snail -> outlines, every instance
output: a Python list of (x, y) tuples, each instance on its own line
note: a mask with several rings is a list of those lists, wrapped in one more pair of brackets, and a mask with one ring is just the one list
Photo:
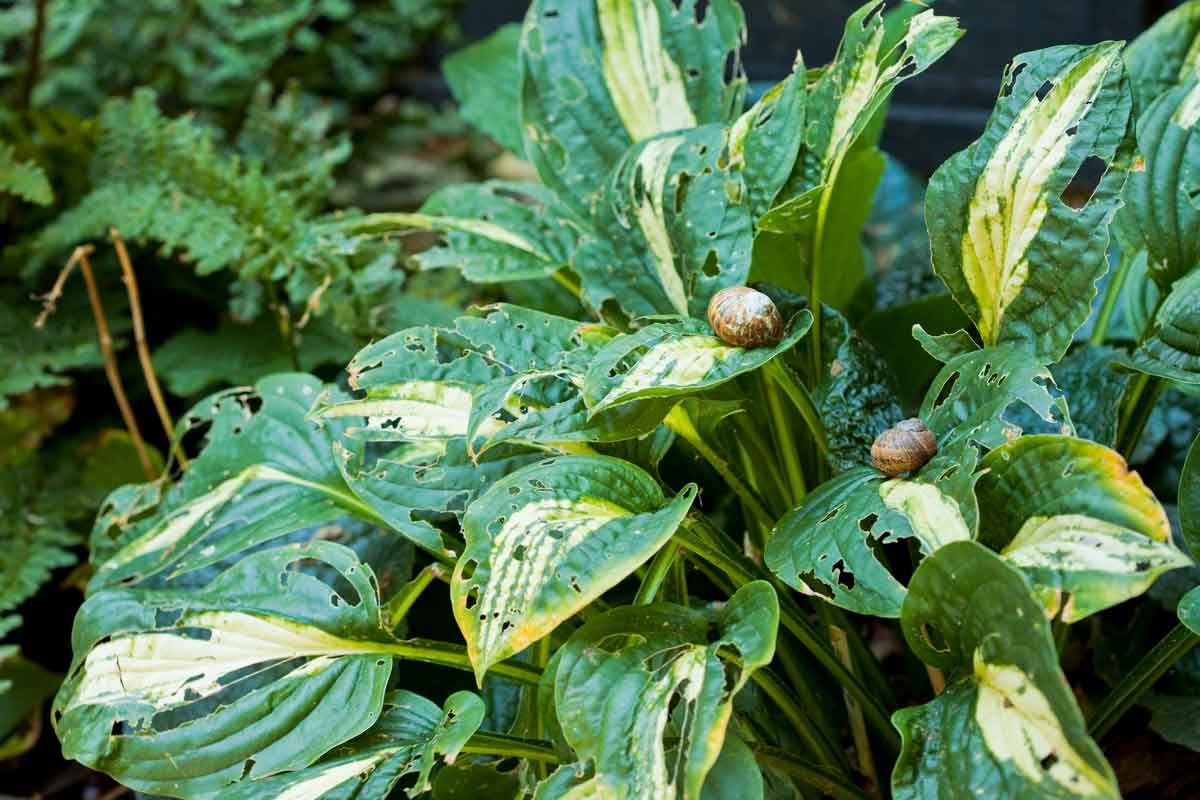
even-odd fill
[(902, 421), (881, 433), (874, 442), (871, 449), (872, 461), (877, 468), (889, 477), (894, 477), (903, 473), (917, 470), (930, 460), (937, 452), (938, 448), (936, 438), (923, 421), (917, 418), (910, 418)]
[(717, 336), (726, 343), (739, 347), (748, 348), (771, 346), (783, 339), (784, 323), (773, 301), (765, 294), (746, 286), (724, 288), (712, 296), (707, 311), (708, 321)]

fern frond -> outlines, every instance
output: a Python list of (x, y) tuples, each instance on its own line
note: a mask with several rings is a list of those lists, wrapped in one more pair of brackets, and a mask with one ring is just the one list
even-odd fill
[(46, 174), (42, 168), (34, 162), (18, 160), (15, 150), (11, 145), (0, 143), (0, 193), (13, 194), (29, 202), (45, 206), (53, 202), (53, 192)]
[(51, 576), (54, 570), (74, 564), (78, 558), (71, 548), (82, 543), (82, 537), (71, 530), (46, 500), (37, 496), (40, 481), (34, 466), (27, 463), (0, 467), (0, 612), (11, 611), (35, 593)]

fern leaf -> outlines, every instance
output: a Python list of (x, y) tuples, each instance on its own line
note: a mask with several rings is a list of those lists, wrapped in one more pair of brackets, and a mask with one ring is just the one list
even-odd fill
[(29, 202), (45, 206), (53, 202), (53, 192), (44, 170), (32, 161), (19, 161), (12, 145), (0, 143), (0, 193), (7, 193), (15, 195)]

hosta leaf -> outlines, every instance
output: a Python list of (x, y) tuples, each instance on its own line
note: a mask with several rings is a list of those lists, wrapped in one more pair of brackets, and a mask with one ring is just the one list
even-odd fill
[(1177, 497), (1180, 526), (1184, 541), (1194, 556), (1200, 555), (1200, 435), (1190, 445), (1180, 478)]
[(735, 162), (725, 156), (726, 128), (716, 124), (668, 133), (644, 141), (629, 150), (614, 168), (596, 197), (594, 212), (594, 235), (586, 239), (571, 264), (583, 281), (584, 302), (596, 309), (613, 298), (629, 316), (672, 314), (703, 316), (711, 295), (723, 287), (745, 283), (748, 274), (753, 237), (748, 191), (739, 170), (746, 162)]
[(1137, 37), (1125, 50), (1124, 56), (1135, 95), (1138, 99), (1140, 109), (1144, 109), (1161, 94), (1194, 74), (1200, 66), (1200, 4), (1193, 0), (1188, 0), (1158, 19), (1152, 26)]
[[(582, 626), (559, 652), (554, 684), (554, 700), (562, 730), (581, 764), (559, 768), (557, 785), (539, 787), (538, 800), (562, 797), (676, 797), (699, 800), (706, 776), (720, 755), (735, 695), (753, 672), (773, 658), (779, 610), (774, 590), (766, 582), (756, 581), (743, 586), (717, 611), (703, 611), (667, 604), (613, 609)], [(678, 725), (678, 752), (669, 758), (662, 736)], [(717, 654), (724, 647), (737, 652), (736, 667), (725, 663)], [(671, 715), (676, 698), (681, 708)]]
[(980, 349), (978, 345), (967, 331), (960, 329), (956, 331), (940, 334), (929, 334), (920, 323), (912, 326), (912, 336), (926, 353), (942, 363), (947, 363), (955, 358), (973, 353)]
[(762, 98), (736, 120), (729, 130), (726, 157), (731, 165), (744, 176), (750, 212), (754, 218), (760, 217), (770, 206), (790, 175), (801, 145), (806, 109), (806, 73), (801, 54), (797, 53), (792, 75), (766, 92)]
[(1137, 122), (1137, 143), (1145, 163), (1131, 174), (1124, 192), (1125, 206), (1115, 220), (1114, 229), (1124, 253), (1146, 252), (1148, 274), (1164, 290), (1200, 263), (1200, 101), (1200, 63), (1199, 59), (1190, 79), (1166, 92), (1150, 103)]
[(651, 324), (635, 333), (616, 337), (597, 352), (585, 380), (584, 396), (589, 406), (589, 415), (594, 416), (609, 408), (643, 398), (666, 397), (681, 398), (722, 384), (741, 374), (755, 370), (791, 348), (811, 327), (812, 315), (805, 309), (793, 317), (782, 340), (773, 347), (745, 349), (727, 344), (715, 336), (706, 322), (694, 318)]
[(253, 387), (222, 391), (195, 406), (180, 422), (180, 430), (205, 429), (205, 446), (178, 483), (165, 490), (158, 482), (123, 488), (109, 497), (98, 518), (91, 537), (92, 560), (96, 568), (89, 590), (146, 581), (169, 579), (293, 531), (353, 514), (374, 522), (378, 518), (353, 495), (331, 459), (332, 447), (344, 425), (337, 421), (310, 421), (305, 415), (323, 387), (320, 381), (308, 375), (288, 374), (264, 378)]
[(633, 572), (668, 540), (689, 509), (697, 489), (691, 484), (669, 501), (651, 475), (626, 462), (604, 456), (562, 456), (531, 465), (499, 481), (468, 507), (462, 524), (468, 545), (454, 572), (451, 585), (455, 616), (467, 641), (468, 651), (479, 682), (493, 664), (526, 648)]
[(447, 763), (453, 762), (471, 735), (476, 732), (484, 715), (484, 703), (477, 695), (464, 691), (456, 692), (448, 697), (443, 708), (412, 692), (397, 690), (387, 694), (378, 721), (366, 732), (306, 769), (281, 774), (239, 786), (226, 796), (240, 800), (266, 800), (312, 798), (323, 800), (370, 800), (387, 797), (402, 777), (417, 772), (415, 783), (406, 793), (415, 796), (431, 789), (430, 776), (439, 755)]
[(1056, 382), (1066, 396), (1072, 419), (1079, 436), (1107, 446), (1115, 445), (1118, 416), (1122, 398), (1130, 376), (1112, 368), (1113, 362), (1124, 360), (1124, 353), (1110, 347), (1083, 345), (1075, 347), (1059, 364), (1050, 366)]
[[(309, 765), (329, 750), (369, 728), (379, 715), (392, 663), (382, 643), (390, 641), (380, 618), (375, 579), (370, 569), (342, 546), (318, 540), (309, 545), (278, 548), (248, 555), (201, 590), (109, 589), (92, 594), (78, 612), (72, 638), (74, 660), (54, 705), (55, 725), (67, 757), (114, 776), (124, 785), (148, 793), (194, 798), (229, 791), (231, 784)], [(311, 560), (336, 571), (332, 584), (298, 569)]]
[(522, 33), (520, 58), (522, 86), (521, 113), (526, 155), (535, 165), (544, 183), (566, 202), (586, 210), (589, 196), (631, 145), (666, 132), (731, 121), (740, 111), (745, 82), (737, 58), (746, 31), (741, 8), (732, 0), (716, 0), (700, 9), (694, 0), (677, 3), (670, 0), (537, 0), (529, 8)]
[[(938, 168), (930, 183), (925, 206), (935, 269), (968, 315), (974, 319), (986, 345), (1012, 343), (1051, 363), (1061, 357), (1088, 316), (1096, 282), (1106, 269), (1107, 229), (1125, 183), (1132, 144), (1130, 96), (1117, 42), (1088, 47), (1061, 46), (1017, 56), (1008, 68), (997, 104), (982, 138)], [(1087, 204), (1077, 210), (1060, 198), (1087, 159), (1099, 159), (1107, 169)]]
[(980, 538), (1027, 574), (1051, 617), (1060, 614), (1065, 622), (1073, 622), (1143, 593), (1163, 571), (1188, 565), (1191, 561), (1171, 544), (1170, 527), (1163, 509), (1135, 472), (1130, 472), (1118, 453), (1094, 442), (1057, 435), (1026, 435), (992, 451), (983, 460), (984, 474), (976, 489), (980, 502)]
[(523, 152), (520, 116), (520, 91), (519, 52), (521, 29), (519, 25), (512, 23), (502, 26), (489, 36), (452, 54), (442, 62), (442, 70), (448, 85), (459, 105), (459, 113), (470, 123), (491, 137), (506, 149), (520, 156)]
[(411, 225), (443, 230), (443, 239), (437, 246), (419, 253), (414, 260), (424, 269), (455, 267), (470, 281), (488, 283), (545, 278), (566, 267), (579, 244), (582, 230), (551, 192), (540, 185), (493, 181), (480, 184), (457, 184), (440, 189), (423, 205), (420, 214), (403, 216)]
[(903, 748), (892, 775), (893, 796), (899, 800), (931, 800), (983, 796), (1067, 798), (1120, 798), (1116, 779), (1097, 746), (1087, 734), (1086, 725), (1060, 668), (1048, 623), (1020, 573), (975, 542), (951, 543), (923, 562), (912, 577), (901, 621), (909, 645), (925, 662), (951, 672), (948, 688), (927, 704), (897, 712), (892, 720), (903, 736)]
[(1009, 346), (974, 351), (951, 359), (935, 377), (922, 403), (919, 416), (937, 436), (939, 447), (944, 449), (955, 444), (973, 442), (987, 448), (993, 448), (1019, 435), (1022, 429), (1011, 417), (1017, 408), (1026, 409), (1039, 417), (1047, 424), (1069, 434), (1074, 432), (1066, 402), (1051, 392), (1055, 384), (1050, 372), (1026, 352)]
[(1177, 614), (1181, 622), (1192, 632), (1200, 637), (1200, 587), (1191, 590), (1181, 599), (1177, 610)]
[(1176, 282), (1159, 308), (1146, 338), (1131, 356), (1130, 365), (1138, 371), (1184, 384), (1200, 385), (1200, 269), (1196, 269)]
[(764, 563), (787, 584), (805, 593), (818, 594), (839, 606), (864, 614), (898, 618), (905, 593), (904, 585), (893, 576), (886, 560), (881, 558), (882, 547), (911, 538), (924, 556), (952, 541), (974, 538), (975, 510), (974, 494), (976, 450), (966, 446), (956, 455), (939, 455), (913, 477), (888, 479), (872, 467), (853, 468), (814, 490), (800, 507), (783, 516), (767, 542)]

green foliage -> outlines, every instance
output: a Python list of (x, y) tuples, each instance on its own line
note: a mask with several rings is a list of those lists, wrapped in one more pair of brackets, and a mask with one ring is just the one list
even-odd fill
[(45, 173), (36, 163), (18, 160), (14, 150), (10, 144), (0, 144), (0, 193), (13, 194), (31, 203), (45, 206), (53, 202), (53, 192)]

